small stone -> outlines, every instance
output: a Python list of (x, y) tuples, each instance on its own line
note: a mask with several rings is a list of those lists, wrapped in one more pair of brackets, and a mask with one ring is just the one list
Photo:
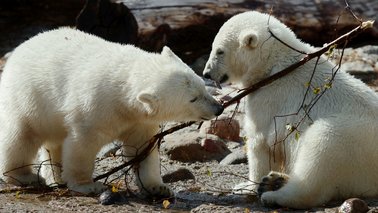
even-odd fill
[(162, 176), (163, 182), (166, 183), (171, 183), (184, 180), (192, 179), (194, 180), (195, 178), (192, 172), (189, 170), (185, 168), (179, 168), (178, 170), (170, 172)]
[(338, 212), (341, 213), (365, 213), (369, 211), (369, 208), (365, 201), (362, 200), (358, 198), (351, 198), (347, 200), (338, 208)]

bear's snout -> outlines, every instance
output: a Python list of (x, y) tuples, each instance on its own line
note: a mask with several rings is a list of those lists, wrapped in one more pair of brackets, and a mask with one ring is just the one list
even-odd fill
[(216, 107), (215, 115), (218, 116), (222, 114), (224, 110), (224, 108), (221, 104), (217, 104)]
[(203, 76), (205, 79), (209, 79), (214, 81), (218, 83), (224, 83), (228, 81), (229, 77), (227, 74), (221, 75), (220, 76), (216, 74), (214, 75), (216, 76), (212, 76), (211, 73), (211, 71), (210, 70), (208, 71), (204, 71)]
[(204, 73), (204, 78), (212, 80), (211, 76), (209, 72), (205, 72), (207, 73)]

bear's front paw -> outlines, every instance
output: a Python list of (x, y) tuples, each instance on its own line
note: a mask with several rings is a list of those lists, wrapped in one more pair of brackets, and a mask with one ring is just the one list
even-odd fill
[(102, 183), (100, 182), (91, 182), (93, 183), (81, 184), (68, 184), (68, 187), (70, 190), (85, 194), (94, 194), (96, 195), (101, 193), (107, 189), (108, 187)]
[(174, 193), (167, 185), (163, 184), (159, 185), (154, 185), (146, 187), (143, 187), (142, 193), (146, 196), (146, 198), (150, 199), (154, 201), (159, 201), (167, 199), (174, 199)]
[(270, 191), (275, 191), (279, 189), (285, 185), (289, 179), (289, 176), (285, 174), (277, 172), (271, 171), (268, 175), (263, 177), (260, 184), (259, 185), (257, 190), (259, 198), (260, 197), (261, 197), (263, 193)]

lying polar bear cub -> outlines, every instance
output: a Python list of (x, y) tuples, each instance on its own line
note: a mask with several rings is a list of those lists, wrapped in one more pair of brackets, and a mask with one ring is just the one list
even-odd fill
[[(49, 153), (44, 159), (51, 158), (51, 163), (62, 166), (62, 178), (60, 174), (60, 166), (53, 172), (44, 165), (42, 173), (47, 178), (47, 182), (66, 182), (70, 189), (84, 193), (98, 193), (106, 188), (103, 184), (91, 181), (96, 155), (102, 146), (116, 139), (124, 142), (124, 152), (126, 156), (135, 156), (137, 151), (146, 146), (146, 142), (159, 131), (159, 123), (169, 121), (208, 120), (222, 113), (223, 107), (207, 92), (203, 81), (168, 48), (164, 48), (161, 54), (148, 53), (133, 46), (108, 42), (94, 36), (68, 28), (63, 28), (40, 34), (17, 47), (5, 65), (0, 88), (0, 173), (5, 181), (16, 185), (35, 184), (40, 178), (37, 174), (33, 174), (31, 167), (26, 165), (32, 164), (39, 148), (44, 147)], [(160, 174), (159, 150), (155, 149), (139, 166), (139, 179), (145, 190), (155, 196), (172, 196), (171, 190), (163, 184)]]
[[(249, 185), (246, 189), (258, 191), (263, 203), (298, 208), (305, 208), (323, 204), (331, 200), (359, 196), (369, 197), (378, 195), (378, 95), (359, 80), (344, 72), (338, 72), (332, 83), (327, 83), (335, 70), (335, 65), (322, 56), (310, 83), (311, 75), (316, 63), (316, 58), (310, 61), (292, 73), (249, 95), (246, 100), (245, 130), (248, 134), (247, 151), (249, 163), (249, 177), (251, 181), (263, 182), (258, 186), (247, 183), (236, 186), (240, 189)], [(247, 87), (279, 71), (300, 60), (304, 55), (295, 50), (307, 53), (315, 52), (315, 48), (300, 41), (290, 29), (273, 17), (257, 12), (246, 12), (233, 17), (222, 26), (214, 40), (210, 57), (204, 70), (204, 76), (220, 82), (240, 82), (243, 87)], [(267, 28), (277, 37), (292, 48), (287, 46), (271, 35)], [(286, 116), (297, 112), (303, 102), (303, 106), (298, 115)], [(294, 127), (304, 118), (297, 130), (289, 127)], [(295, 130), (284, 142), (280, 142), (293, 130)], [(308, 86), (311, 91), (305, 96)], [(328, 88), (322, 96), (319, 95)], [(277, 171), (268, 174), (270, 170)]]

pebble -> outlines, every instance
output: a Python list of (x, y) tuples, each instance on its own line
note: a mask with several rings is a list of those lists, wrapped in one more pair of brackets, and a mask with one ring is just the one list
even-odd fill
[(366, 202), (358, 198), (351, 198), (347, 200), (338, 208), (338, 213), (365, 213), (369, 211), (369, 208)]
[(127, 196), (125, 193), (127, 192), (112, 192), (110, 189), (105, 191), (99, 196), (99, 202), (103, 205), (110, 205), (114, 204), (127, 203), (128, 201)]

